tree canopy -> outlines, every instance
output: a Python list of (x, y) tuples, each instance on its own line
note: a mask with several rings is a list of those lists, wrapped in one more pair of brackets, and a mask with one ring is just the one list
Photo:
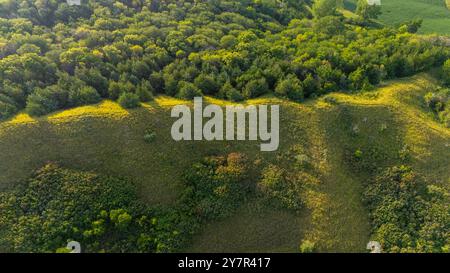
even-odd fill
[[(389, 78), (405, 76), (441, 64), (448, 56), (448, 50), (397, 29), (360, 26), (359, 20), (346, 19), (336, 11), (337, 4), (335, 0), (307, 1), (246, 0), (242, 1), (178, 1), (172, 0), (108, 1), (83, 1), (80, 6), (70, 6), (63, 0), (41, 1), (27, 0), (11, 1), (0, 2), (0, 118), (7, 118), (23, 108), (33, 115), (42, 115), (58, 109), (93, 103), (103, 98), (118, 99), (122, 93), (134, 93), (142, 101), (147, 101), (158, 93), (188, 98), (201, 93), (233, 100), (239, 100), (274, 92), (296, 101), (336, 90), (359, 89)], [(360, 16), (373, 18), (370, 6), (359, 5)]]

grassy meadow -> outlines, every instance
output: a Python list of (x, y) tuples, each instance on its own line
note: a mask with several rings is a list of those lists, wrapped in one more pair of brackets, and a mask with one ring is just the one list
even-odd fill
[[(261, 153), (257, 141), (230, 142), (174, 142), (169, 133), (174, 120), (170, 116), (170, 106), (182, 103), (189, 103), (166, 97), (159, 97), (153, 102), (132, 110), (125, 110), (113, 101), (104, 101), (96, 105), (81, 107), (59, 112), (35, 119), (23, 113), (0, 124), (0, 190), (8, 190), (28, 177), (32, 171), (51, 161), (68, 168), (91, 171), (130, 178), (137, 185), (141, 199), (152, 205), (170, 206), (175, 203), (183, 188), (182, 171), (205, 156), (239, 151), (246, 154), (256, 166), (260, 162), (277, 162), (281, 164), (292, 164), (284, 159), (286, 154), (303, 155), (309, 159), (308, 173), (317, 179), (306, 188), (303, 198), (307, 207), (298, 214), (264, 206), (257, 200), (248, 200), (229, 218), (205, 224), (200, 233), (194, 236), (190, 247), (185, 251), (204, 252), (210, 251), (219, 252), (298, 252), (298, 246), (304, 240), (313, 239), (319, 243), (319, 252), (363, 252), (370, 235), (368, 214), (361, 200), (361, 194), (367, 180), (371, 178), (371, 173), (363, 169), (357, 171), (349, 165), (347, 160), (348, 154), (360, 149), (363, 153), (374, 150), (382, 151), (378, 164), (387, 166), (398, 162), (398, 154), (405, 146), (409, 147), (412, 167), (425, 176), (427, 183), (449, 186), (449, 173), (450, 131), (437, 122), (421, 100), (424, 94), (435, 87), (435, 81), (427, 73), (416, 76), (386, 83), (376, 90), (359, 94), (333, 93), (317, 100), (313, 100), (300, 104), (269, 97), (252, 100), (248, 103), (276, 103), (281, 105), (280, 118), (280, 149), (273, 153)], [(156, 132), (156, 139), (151, 143), (146, 143), (142, 137), (147, 129)], [(209, 99), (209, 101), (224, 105), (228, 102)], [(259, 179), (255, 173), (252, 180)]]

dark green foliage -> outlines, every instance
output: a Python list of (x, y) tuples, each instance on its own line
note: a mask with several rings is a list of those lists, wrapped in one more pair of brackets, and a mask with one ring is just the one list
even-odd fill
[(114, 81), (110, 81), (109, 83), (108, 92), (110, 98), (115, 100), (118, 99), (121, 93), (122, 92), (121, 87), (119, 83)]
[[(88, 228), (91, 222), (103, 210), (126, 207), (130, 207), (135, 197), (133, 187), (128, 182), (108, 177), (102, 177), (88, 173), (82, 173), (61, 169), (54, 165), (47, 165), (35, 173), (24, 188), (11, 193), (2, 193), (1, 198), (1, 219), (0, 224), (1, 230), (9, 228), (7, 235), (1, 238), (1, 245), (18, 252), (53, 251), (60, 247), (65, 246), (68, 240), (73, 239), (83, 240), (83, 230)], [(90, 244), (84, 244), (84, 248), (90, 249)]]
[(370, 5), (367, 0), (358, 0), (357, 4), (356, 13), (357, 14), (364, 20), (377, 19), (377, 18), (381, 13), (381, 6), (379, 5)]
[(243, 100), (244, 99), (242, 94), (235, 88), (232, 86), (230, 82), (226, 82), (222, 87), (220, 91), (220, 92), (222, 95), (222, 97), (231, 101), (238, 102)]
[(302, 207), (301, 196), (301, 187), (300, 182), (290, 177), (290, 173), (283, 169), (274, 165), (270, 165), (263, 170), (261, 180), (258, 184), (258, 188), (260, 192), (264, 195), (269, 198), (271, 204), (277, 204), (283, 207), (294, 210), (298, 210)]
[(269, 88), (267, 82), (265, 78), (259, 78), (261, 79), (252, 80), (247, 83), (243, 91), (243, 94), (245, 98), (254, 98), (262, 95), (268, 92)]
[(97, 91), (92, 87), (90, 86), (84, 86), (75, 94), (71, 97), (73, 105), (80, 105), (93, 104), (99, 102), (101, 98)]
[(138, 95), (141, 102), (146, 102), (150, 101), (154, 99), (153, 92), (154, 94), (154, 90), (152, 86), (149, 81), (142, 81), (142, 83), (138, 86), (136, 90), (136, 94)]
[[(69, 6), (63, 1), (39, 1), (17, 0), (14, 5), (4, 4), (0, 10), (2, 15), (0, 33), (6, 42), (0, 49), (0, 93), (12, 98), (13, 104), (2, 101), (2, 116), (8, 116), (28, 106), (29, 112), (36, 115), (98, 101), (94, 99), (79, 99), (80, 89), (61, 87), (60, 81), (69, 82), (78, 88), (80, 84), (93, 87), (101, 97), (117, 100), (122, 93), (135, 93), (144, 101), (151, 100), (151, 94), (164, 93), (171, 96), (189, 98), (200, 93), (184, 82), (193, 83), (204, 95), (213, 95), (236, 101), (272, 93), (280, 85), (278, 92), (291, 99), (298, 101), (302, 99), (302, 92), (287, 92), (289, 85), (297, 87), (298, 82), (283, 82), (294, 75), (302, 82), (304, 98), (314, 97), (343, 89), (367, 89), (385, 79), (410, 75), (442, 64), (449, 55), (448, 48), (439, 46), (427, 39), (417, 39), (407, 32), (415, 32), (419, 26), (418, 22), (411, 22), (399, 29), (379, 28), (344, 18), (337, 9), (339, 0), (306, 1), (218, 1), (177, 1), (121, 1), (114, 4), (110, 1), (85, 2), (82, 6)], [(361, 0), (357, 10), (365, 21), (376, 17), (379, 9)], [(54, 102), (47, 93), (56, 93), (52, 86), (58, 83), (61, 96), (67, 96), (67, 101)], [(7, 93), (12, 89), (21, 90), (12, 97)]]
[(177, 96), (180, 98), (187, 99), (192, 99), (195, 97), (200, 96), (202, 95), (201, 91), (198, 87), (193, 84), (189, 82), (187, 82), (183, 81), (179, 83), (180, 88)]
[(56, 110), (61, 107), (61, 100), (59, 97), (59, 91), (55, 86), (51, 86), (43, 89), (41, 88), (36, 89), (34, 93), (29, 96), (28, 95), (26, 111), (31, 115), (34, 116), (41, 116)]
[(369, 209), (373, 228), (373, 237), (382, 244), (384, 252), (448, 252), (450, 245), (450, 211), (449, 194), (447, 190), (436, 186), (426, 186), (422, 179), (407, 166), (395, 166), (384, 171), (369, 184), (364, 194), (364, 199)]
[(328, 16), (321, 18), (317, 19), (314, 23), (314, 30), (316, 33), (320, 33), (332, 36), (335, 35), (342, 33), (345, 29), (345, 25), (343, 22), (342, 18), (335, 16)]
[(444, 64), (442, 68), (442, 78), (445, 84), (449, 86), (450, 86), (450, 59), (448, 59)]
[(304, 98), (303, 89), (301, 82), (295, 75), (290, 74), (286, 78), (286, 79), (280, 81), (277, 85), (275, 91), (276, 94), (280, 96), (289, 98), (290, 99), (296, 101), (300, 101)]
[(166, 94), (170, 96), (174, 96), (177, 94), (178, 88), (178, 83), (176, 79), (171, 75), (165, 75), (164, 80), (165, 90), (165, 94)]
[[(59, 168), (53, 164), (49, 164), (37, 171), (25, 186), (16, 188), (13, 192), (0, 193), (0, 246), (4, 251), (21, 252), (50, 252), (61, 251), (69, 241), (75, 240), (81, 243), (83, 252), (164, 252), (171, 251), (178, 247), (182, 241), (179, 229), (195, 228), (195, 223), (190, 219), (184, 219), (177, 211), (169, 209), (165, 211), (149, 208), (138, 202), (134, 186), (128, 181), (121, 179)], [(185, 231), (183, 236), (188, 236), (189, 232)]]
[(316, 247), (315, 245), (316, 244), (310, 241), (306, 240), (305, 241), (301, 243), (300, 248), (300, 252), (303, 253), (312, 253), (314, 252)]
[(203, 94), (209, 95), (213, 95), (217, 93), (220, 89), (220, 86), (213, 77), (208, 75), (202, 74), (199, 75), (199, 76), (195, 78), (194, 84), (201, 90)]
[(433, 92), (429, 92), (424, 96), (424, 100), (428, 108), (432, 110), (438, 119), (448, 127), (450, 127), (450, 89), (446, 88), (442, 88)]
[[(382, 168), (386, 166), (386, 162), (389, 158), (388, 151), (381, 149), (375, 145), (368, 145), (365, 147), (355, 148), (350, 148), (346, 149), (345, 158), (353, 170), (358, 172), (375, 174)], [(357, 127), (351, 129), (352, 131), (353, 137), (358, 137), (358, 131)]]
[(421, 19), (417, 19), (419, 20), (413, 20), (404, 24), (405, 27), (406, 25), (406, 31), (410, 33), (417, 33), (417, 32), (420, 28), (422, 26), (423, 20)]
[(140, 106), (140, 99), (138, 95), (132, 93), (126, 92), (125, 92), (121, 94), (118, 100), (118, 103), (123, 107), (128, 109), (135, 108), (139, 106)]
[(93, 104), (99, 102), (101, 98), (97, 91), (92, 87), (87, 85), (80, 79), (64, 73), (60, 73), (58, 82), (54, 85), (48, 86), (44, 88), (36, 88), (32, 94), (28, 96), (26, 109), (29, 114), (35, 116), (41, 116), (56, 110), (71, 107), (89, 104)]
[(319, 18), (327, 16), (335, 15), (337, 7), (337, 0), (316, 0), (318, 1), (314, 1), (314, 3), (312, 7), (313, 15), (314, 13), (315, 17)]
[(8, 102), (5, 102), (0, 100), (0, 120), (6, 119), (16, 113), (17, 109), (16, 106)]
[(80, 68), (76, 70), (75, 75), (80, 79), (86, 83), (88, 85), (92, 87), (103, 97), (108, 97), (108, 80), (101, 74), (99, 70), (95, 69), (90, 69)]
[(185, 177), (186, 182), (189, 188), (186, 191), (186, 202), (192, 212), (202, 219), (211, 219), (222, 218), (231, 214), (236, 207), (242, 202), (249, 190), (249, 185), (246, 179), (248, 175), (248, 168), (247, 159), (243, 154), (233, 153), (225, 157), (216, 157), (206, 158), (203, 162), (196, 164), (186, 172)]
[(144, 141), (148, 143), (152, 143), (156, 137), (156, 133), (153, 131), (149, 129), (147, 130), (146, 131), (144, 135)]
[(319, 92), (319, 85), (317, 81), (315, 80), (311, 74), (308, 74), (305, 79), (302, 83), (304, 92), (306, 96), (310, 97), (318, 94), (316, 93)]

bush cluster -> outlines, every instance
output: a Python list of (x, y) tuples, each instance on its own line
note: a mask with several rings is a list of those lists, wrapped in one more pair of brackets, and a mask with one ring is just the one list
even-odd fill
[(364, 200), (370, 211), (374, 240), (381, 242), (384, 252), (450, 252), (450, 195), (447, 189), (436, 186), (426, 185), (422, 178), (409, 167), (405, 166), (395, 166), (385, 170), (369, 183), (364, 194)]

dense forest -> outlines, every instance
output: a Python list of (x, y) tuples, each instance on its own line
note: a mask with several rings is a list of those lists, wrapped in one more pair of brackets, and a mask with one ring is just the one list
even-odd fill
[(137, 107), (140, 101), (150, 101), (157, 93), (189, 99), (200, 93), (236, 101), (272, 93), (297, 101), (334, 91), (368, 89), (386, 79), (405, 76), (440, 65), (448, 58), (449, 53), (434, 40), (429, 40), (410, 34), (416, 32), (421, 22), (409, 22), (396, 29), (379, 27), (371, 21), (380, 11), (360, 0), (357, 11), (359, 18), (347, 18), (338, 12), (339, 2), (334, 0), (306, 1), (279, 0), (207, 1), (186, 1), (164, 0), (82, 1), (81, 5), (69, 5), (63, 0), (6, 0), (0, 2), (0, 118), (4, 119), (24, 109), (31, 115), (43, 115), (55, 110), (99, 102), (103, 98), (117, 100), (125, 107)]
[[(299, 103), (335, 92), (356, 93), (368, 91), (386, 80), (414, 75), (419, 72), (430, 71), (440, 88), (429, 87), (420, 97), (421, 111), (450, 127), (450, 49), (437, 37), (417, 35), (421, 20), (402, 23), (397, 27), (382, 26), (376, 19), (381, 9), (358, 0), (354, 16), (344, 16), (340, 0), (95, 0), (82, 0), (80, 5), (68, 5), (65, 0), (0, 0), (0, 120), (5, 120), (22, 111), (32, 116), (41, 116), (62, 109), (97, 103), (105, 99), (117, 101), (123, 108), (135, 108), (159, 95), (188, 99), (202, 95), (234, 101), (273, 95)], [(283, 210), (294, 215), (328, 202), (325, 195), (313, 192), (321, 186), (319, 167), (310, 163), (318, 157), (326, 162), (327, 148), (315, 158), (293, 149), (294, 145), (278, 153), (269, 161), (251, 158), (245, 152), (209, 152), (182, 171), (182, 189), (177, 201), (169, 206), (148, 204), (140, 199), (135, 181), (128, 177), (110, 176), (89, 167), (79, 168), (50, 163), (40, 168), (9, 191), (0, 192), (0, 252), (67, 252), (66, 243), (71, 240), (82, 242), (84, 252), (174, 252), (185, 250), (206, 223), (225, 219), (251, 199), (260, 205)], [(449, 194), (444, 181), (424, 181), (423, 174), (414, 169), (407, 145), (399, 152), (393, 143), (390, 151), (375, 150), (376, 136), (391, 141), (384, 133), (391, 124), (383, 123), (377, 135), (371, 135), (366, 145), (356, 149), (350, 144), (363, 137), (356, 121), (345, 128), (351, 136), (349, 143), (333, 143), (346, 151), (339, 163), (349, 167), (354, 178), (364, 173), (362, 200), (367, 211), (371, 238), (382, 243), (385, 252), (450, 252)], [(298, 243), (298, 252), (312, 252), (329, 250), (313, 238)], [(146, 129), (142, 140), (149, 146), (162, 135), (156, 129)], [(338, 130), (323, 129), (324, 142), (339, 138)], [(338, 104), (336, 98), (328, 95), (323, 101), (332, 106)], [(293, 136), (304, 134), (293, 126), (288, 132)], [(157, 164), (174, 164), (178, 161), (158, 159)], [(336, 116), (350, 115), (344, 106)], [(126, 136), (135, 144), (131, 131), (127, 126)], [(338, 126), (346, 126), (346, 118), (340, 118)], [(312, 140), (303, 146), (319, 146)], [(144, 149), (134, 149), (127, 147), (129, 154)], [(111, 158), (125, 155), (115, 151)], [(320, 213), (332, 209), (319, 207)], [(447, 162), (436, 162), (438, 168)]]

